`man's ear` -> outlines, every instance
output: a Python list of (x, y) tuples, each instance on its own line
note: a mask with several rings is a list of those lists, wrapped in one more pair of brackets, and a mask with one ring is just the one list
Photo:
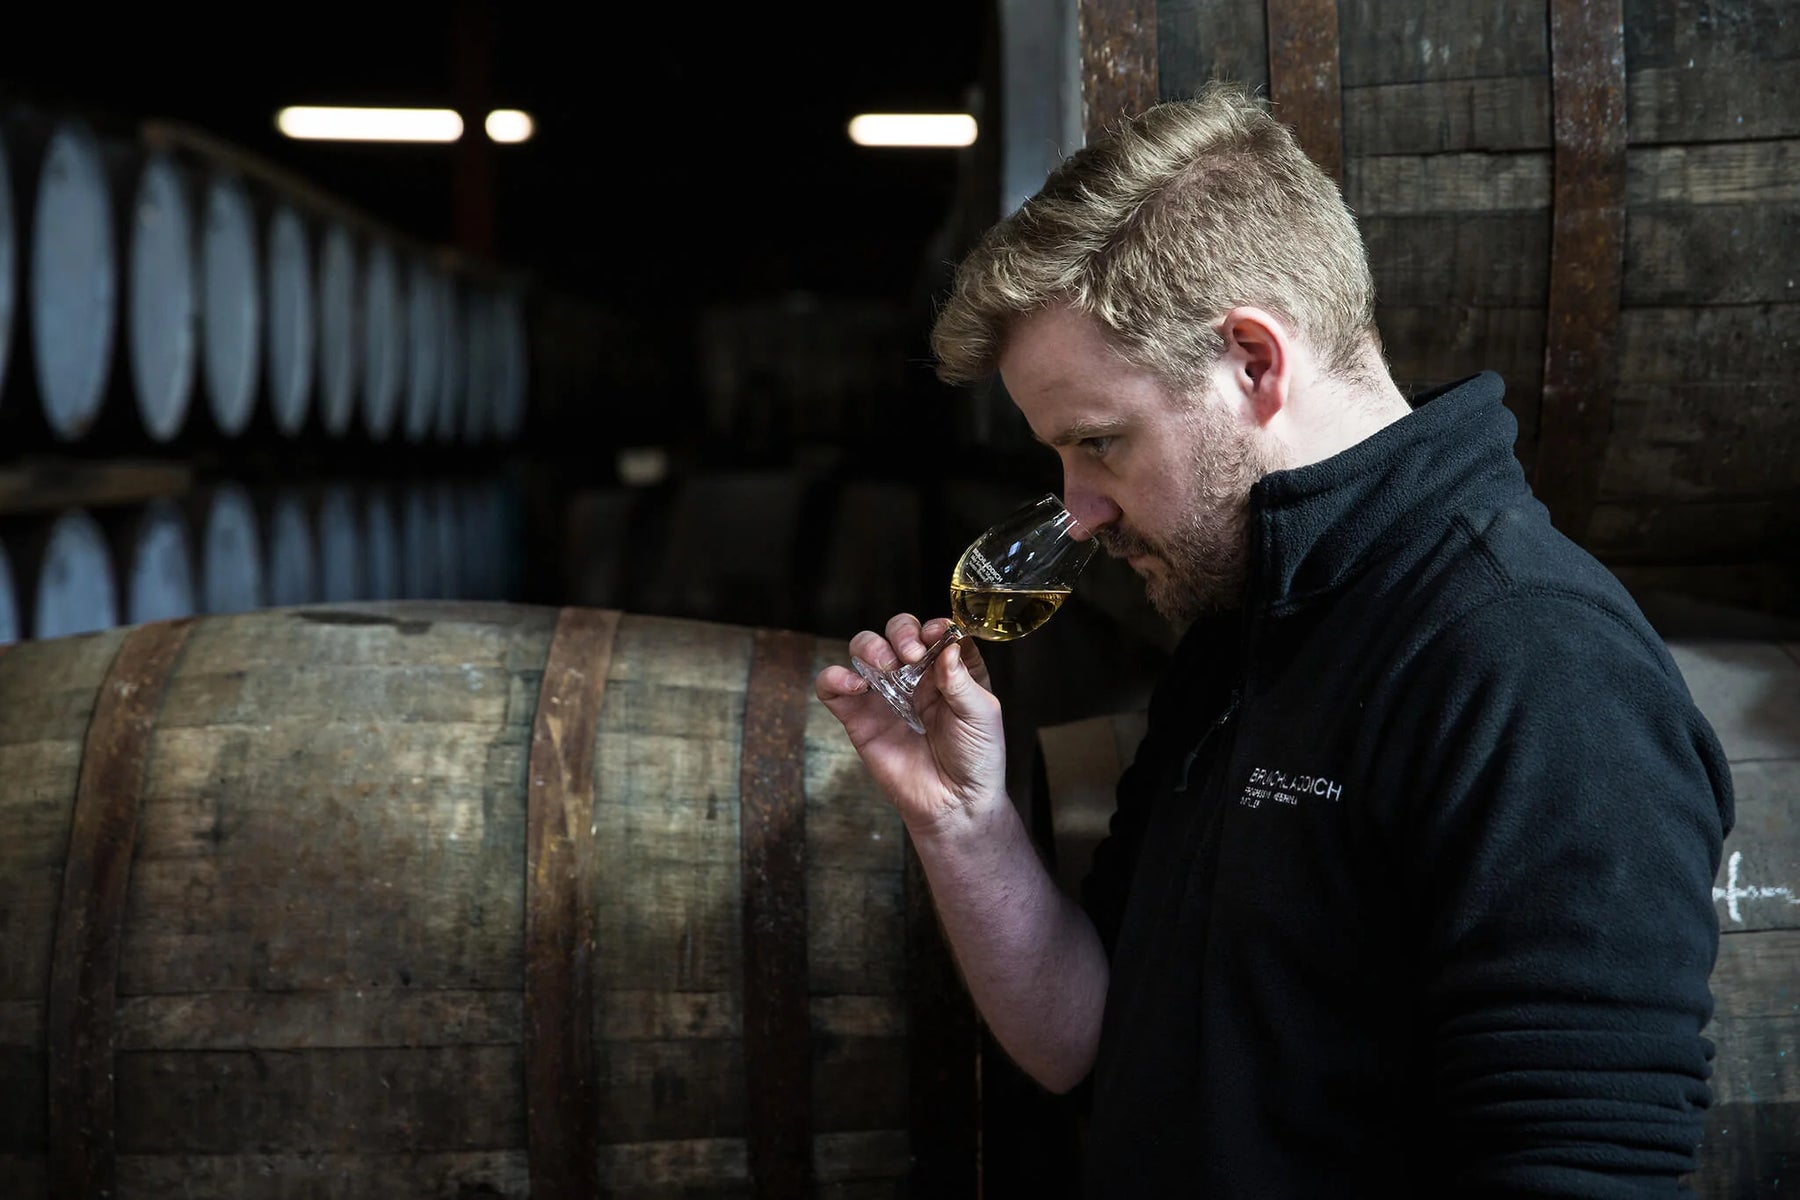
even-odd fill
[(1231, 386), (1234, 393), (1257, 424), (1264, 427), (1287, 405), (1294, 366), (1294, 340), (1280, 320), (1265, 310), (1250, 306), (1239, 306), (1226, 313), (1219, 328), (1225, 343), (1225, 358), (1231, 370)]

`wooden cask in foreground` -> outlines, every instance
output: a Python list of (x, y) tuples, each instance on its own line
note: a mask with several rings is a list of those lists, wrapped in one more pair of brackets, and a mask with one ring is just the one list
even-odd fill
[(339, 1197), (404, 1195), (633, 1196), (974, 1194), (972, 1039), (894, 815), (811, 690), (811, 675), (843, 648), (807, 636), (598, 612), (489, 605), (395, 604), (264, 611), (14, 646), (0, 654), (0, 1142), (4, 1195)]

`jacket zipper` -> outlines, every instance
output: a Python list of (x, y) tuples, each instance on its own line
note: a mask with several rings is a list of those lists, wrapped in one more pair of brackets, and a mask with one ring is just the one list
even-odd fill
[(1184, 758), (1181, 769), (1180, 782), (1172, 791), (1184, 795), (1187, 791), (1192, 769), (1196, 761), (1216, 735), (1227, 725), (1238, 709), (1241, 697), (1241, 687), (1234, 686), (1222, 711), (1218, 714)]

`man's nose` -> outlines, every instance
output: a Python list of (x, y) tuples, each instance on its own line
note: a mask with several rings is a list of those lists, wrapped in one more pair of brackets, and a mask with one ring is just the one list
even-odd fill
[(1118, 522), (1122, 512), (1114, 501), (1103, 492), (1085, 487), (1070, 475), (1065, 474), (1064, 506), (1091, 536)]

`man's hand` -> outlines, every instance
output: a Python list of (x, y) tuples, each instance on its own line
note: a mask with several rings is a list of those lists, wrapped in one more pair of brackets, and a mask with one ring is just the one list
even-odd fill
[[(973, 810), (1004, 797), (1005, 751), (1000, 704), (988, 688), (988, 673), (973, 642), (966, 639), (945, 648), (916, 691), (913, 704), (928, 732), (920, 737), (853, 669), (833, 665), (821, 672), (814, 683), (818, 697), (843, 724), (862, 760), (916, 837), (934, 831), (948, 813)], [(923, 625), (911, 614), (900, 614), (888, 621), (885, 636), (865, 630), (850, 641), (850, 653), (882, 671), (921, 660), (932, 643), (950, 628), (942, 617)]]
[[(1000, 705), (987, 686), (989, 677), (972, 640), (947, 645), (915, 693), (914, 706), (928, 732), (920, 737), (854, 670), (830, 666), (816, 677), (816, 694), (843, 724), (864, 764), (901, 814), (924, 869), (940, 919), (977, 1005), (1001, 1044), (1039, 1083), (1062, 1092), (1085, 1078), (1094, 1062), (1108, 981), (1107, 960), (1093, 926), (1075, 904), (1056, 890), (1004, 788), (1005, 754)], [(889, 621), (884, 636), (866, 630), (850, 641), (851, 654), (882, 670), (919, 661), (950, 624), (941, 618), (922, 626), (915, 617), (903, 613)]]

